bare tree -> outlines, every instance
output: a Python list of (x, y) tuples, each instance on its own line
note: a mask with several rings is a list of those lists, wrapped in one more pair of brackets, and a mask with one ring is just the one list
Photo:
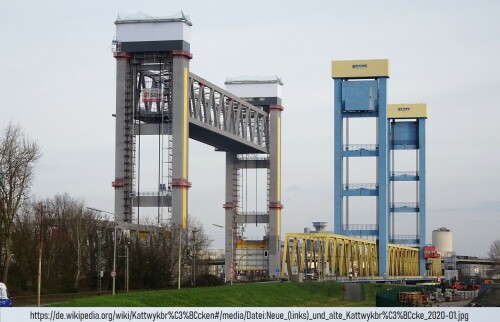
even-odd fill
[(496, 239), (490, 246), (488, 254), (490, 258), (500, 261), (500, 239)]
[(91, 243), (92, 235), (96, 233), (99, 228), (99, 223), (102, 219), (102, 214), (96, 213), (87, 209), (86, 211), (83, 200), (77, 203), (71, 218), (72, 236), (72, 241), (73, 241), (76, 253), (76, 264), (75, 281), (74, 283), (75, 289), (78, 289), (81, 277), (91, 270), (91, 262), (90, 258), (97, 254), (92, 254)]
[(39, 240), (39, 208), (37, 204), (30, 201), (24, 201), (14, 222), (14, 226), (12, 236), (12, 260), (10, 264), (9, 273), (9, 277), (11, 281), (10, 285), (15, 289), (25, 291), (32, 291), (37, 284)]
[[(74, 199), (66, 193), (46, 200), (46, 219), (47, 225), (50, 230), (46, 233), (45, 244), (47, 251), (45, 256), (46, 260), (46, 276), (50, 281), (52, 274), (56, 278), (64, 276), (67, 281), (71, 275), (72, 283), (72, 288), (75, 290), (79, 289), (79, 284), (82, 278), (88, 274), (91, 267), (91, 257), (97, 255), (92, 253), (92, 247), (91, 243), (93, 236), (98, 231), (102, 221), (101, 215), (91, 211), (86, 210), (84, 201), (80, 199)], [(61, 258), (65, 259), (61, 263)]]
[[(171, 223), (165, 225), (161, 227), (156, 227), (150, 231), (139, 232), (137, 231), (131, 233), (130, 250), (130, 284), (132, 288), (165, 288), (173, 285), (177, 286), (179, 274), (179, 240), (182, 239), (181, 268), (181, 282), (185, 283), (190, 280), (192, 273), (191, 266), (194, 261), (193, 255), (202, 252), (210, 243), (208, 237), (204, 234), (202, 225), (197, 221), (189, 218), (189, 229), (182, 230), (179, 226)], [(124, 276), (125, 262), (118, 257), (118, 276)], [(119, 253), (123, 252), (122, 247), (122, 241), (118, 244)], [(155, 227), (153, 224), (148, 227)]]
[(41, 156), (41, 153), (38, 144), (26, 136), (22, 128), (18, 125), (14, 125), (10, 123), (0, 137), (0, 177), (1, 181), (0, 188), (0, 251), (1, 256), (0, 261), (0, 268), (2, 271), (2, 280), (7, 283), (8, 277), (9, 267), (12, 255), (12, 237), (14, 220), (17, 215), (23, 201), (26, 198), (34, 176), (34, 167)]

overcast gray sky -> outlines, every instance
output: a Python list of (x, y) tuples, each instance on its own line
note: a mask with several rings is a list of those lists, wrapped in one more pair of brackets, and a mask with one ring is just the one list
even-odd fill
[[(427, 126), (427, 163), (428, 175), (427, 234), (429, 241), (432, 230), (445, 225), (454, 232), (454, 249), (460, 254), (484, 256), (490, 244), (500, 236), (500, 136), (498, 132), (500, 111), (500, 2), (496, 1), (235, 1), (53, 1), (18, 1), (0, 0), (0, 93), (1, 105), (0, 129), (12, 121), (19, 124), (42, 146), (43, 156), (38, 166), (32, 193), (44, 198), (67, 192), (74, 198), (84, 198), (88, 206), (113, 211), (114, 149), (115, 64), (111, 51), (117, 14), (141, 11), (154, 16), (166, 16), (182, 10), (191, 17), (191, 71), (222, 87), (226, 76), (278, 74), (283, 79), (282, 188), (283, 203), (282, 232), (300, 232), (314, 221), (327, 221), (329, 230), (333, 230), (333, 83), (330, 73), (330, 60), (351, 59), (390, 59), (391, 70), (388, 91), (388, 103), (427, 103), (429, 111)], [(216, 247), (222, 247), (224, 234), (210, 223), (223, 224), (224, 182), (224, 155), (210, 147), (190, 141), (190, 214), (202, 222)]]

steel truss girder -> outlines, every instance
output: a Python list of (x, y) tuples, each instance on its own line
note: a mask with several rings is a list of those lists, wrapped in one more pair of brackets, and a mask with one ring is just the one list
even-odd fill
[[(282, 260), (281, 277), (285, 277), (285, 272), (288, 272), (288, 276), (292, 276), (292, 268), (296, 267), (300, 273), (307, 269), (315, 268), (322, 279), (329, 276), (346, 277), (356, 272), (358, 277), (374, 277), (379, 275), (378, 264), (378, 248), (375, 241), (334, 234), (318, 233), (286, 233)], [(419, 249), (397, 245), (388, 244), (389, 276), (419, 276)]]
[[(268, 114), (262, 109), (254, 106), (198, 76), (194, 74), (190, 73), (189, 80), (189, 105), (190, 131), (191, 137), (200, 141), (224, 150), (235, 153), (267, 153), (268, 149)], [(198, 130), (202, 132), (197, 135)], [(193, 128), (194, 124), (198, 128)]]
[(389, 270), (389, 276), (419, 276), (419, 252), (418, 248), (406, 247), (393, 244), (388, 244)]

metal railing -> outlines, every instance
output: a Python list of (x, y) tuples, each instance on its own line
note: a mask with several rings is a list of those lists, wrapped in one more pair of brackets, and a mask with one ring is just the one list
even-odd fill
[(140, 196), (169, 196), (171, 195), (171, 191), (165, 190), (161, 191), (149, 191), (131, 192), (130, 195), (131, 197)]
[(394, 171), (390, 173), (392, 177), (399, 176), (419, 176), (418, 171)]
[(247, 161), (260, 160), (269, 160), (269, 155), (263, 154), (238, 154), (237, 157), (238, 160), (244, 161), (249, 160)]
[(344, 144), (343, 146), (343, 150), (346, 151), (357, 151), (361, 150), (372, 151), (377, 151), (378, 149), (378, 145), (376, 144)]
[(378, 230), (379, 226), (375, 224), (348, 224), (350, 225), (344, 224), (343, 227), (344, 230), (361, 230), (359, 231), (368, 230)]
[(269, 214), (266, 212), (256, 212), (246, 211), (248, 212), (242, 211), (237, 211), (237, 215), (248, 216), (266, 216)]
[(391, 208), (419, 208), (419, 204), (415, 202), (393, 202), (395, 203), (391, 203)]
[(390, 243), (395, 243), (395, 241), (402, 240), (414, 240), (419, 241), (419, 235), (391, 235), (389, 238)]
[(400, 292), (413, 292), (430, 293), (434, 293), (438, 287), (438, 285), (423, 285), (418, 287), (408, 286), (395, 286), (385, 291), (380, 291), (376, 293), (376, 307), (404, 307), (415, 306), (416, 303), (412, 303), (404, 302), (400, 300)]
[(344, 184), (343, 186), (343, 190), (351, 190), (362, 189), (373, 190), (378, 189), (378, 184), (374, 183), (352, 183), (348, 184)]

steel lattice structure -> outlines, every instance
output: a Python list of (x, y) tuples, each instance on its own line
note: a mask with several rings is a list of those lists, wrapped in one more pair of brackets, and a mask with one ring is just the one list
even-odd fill
[[(342, 235), (323, 233), (286, 233), (282, 262), (282, 277), (286, 275), (293, 276), (312, 269), (323, 279), (330, 277), (345, 277), (349, 276), (360, 277), (372, 277), (381, 276), (379, 269), (379, 249), (374, 241)], [(419, 249), (393, 244), (389, 244), (387, 249), (388, 261), (388, 270), (386, 276), (419, 276)]]

